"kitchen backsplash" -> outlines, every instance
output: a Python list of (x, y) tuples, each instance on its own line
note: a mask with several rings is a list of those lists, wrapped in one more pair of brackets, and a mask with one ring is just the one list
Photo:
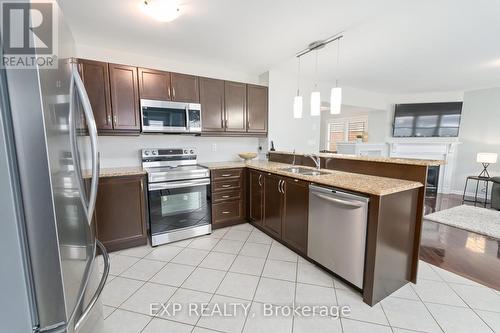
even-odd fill
[[(181, 135), (153, 135), (145, 135), (126, 137), (100, 136), (98, 141), (102, 168), (113, 167), (137, 166), (141, 164), (139, 152), (141, 148), (159, 148), (192, 147), (197, 149), (199, 163), (200, 162), (235, 161), (242, 160), (236, 155), (241, 152), (258, 152), (259, 138), (231, 137), (205, 137)], [(258, 156), (265, 159), (265, 151)]]

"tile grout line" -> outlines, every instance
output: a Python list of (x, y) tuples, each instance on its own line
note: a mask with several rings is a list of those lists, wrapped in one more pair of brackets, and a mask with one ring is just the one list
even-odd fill
[[(476, 311), (453, 287), (453, 283), (447, 281), (443, 279), (444, 282), (466, 305), (492, 332), (495, 332), (495, 329), (488, 324)], [(432, 267), (435, 265), (429, 264), (428, 264), (432, 270), (442, 278), (438, 271), (437, 271)], [(468, 286), (475, 287), (474, 285), (469, 285), (457, 283), (457, 284), (462, 285)], [(489, 289), (491, 289), (483, 285), (479, 285), (481, 286)], [(494, 289), (492, 292), (495, 293)], [(455, 274), (457, 273), (449, 272)], [(492, 311), (492, 312), (497, 313), (497, 312)], [(418, 293), (417, 296), (419, 296)]]
[[(249, 310), (250, 310), (255, 302), (254, 300), (260, 284), (262, 279), (262, 275), (264, 270), (265, 264), (267, 261), (269, 256), (270, 250), (271, 252), (272, 242), (275, 240), (271, 240), (271, 244), (269, 244), (269, 248), (267, 252), (266, 258), (264, 260), (264, 264), (261, 271), (259, 278), (259, 280), (256, 287), (251, 301)], [(241, 333), (243, 333), (247, 322), (248, 320), (248, 316), (250, 316), (250, 311), (245, 318), (242, 328)], [(253, 227), (255, 230), (259, 230), (257, 228)], [(265, 235), (268, 237), (270, 236)], [(293, 325), (292, 328), (293, 330)]]
[[(170, 286), (175, 288), (175, 290), (172, 294), (163, 304), (164, 305), (170, 300), (181, 287), (188, 278), (192, 275), (194, 271), (198, 268), (199, 264), (191, 271), (191, 272), (182, 282), (178, 287)], [(142, 333), (146, 328), (153, 320), (155, 318), (163, 320), (168, 320), (176, 323), (180, 323), (186, 325), (191, 325), (182, 322), (168, 319), (160, 317), (159, 318), (157, 313), (155, 316), (153, 316), (146, 326), (138, 333)], [(165, 264), (162, 269), (169, 263), (174, 259), (192, 243), (192, 241), (191, 241), (180, 251), (166, 263)], [(200, 262), (200, 264), (202, 263), (204, 259), (208, 256), (211, 251), (208, 251), (208, 252), (203, 258)], [(217, 245), (225, 234), (225, 232), (218, 240), (215, 246)], [(156, 276), (161, 270), (154, 275), (148, 281), (148, 282)], [(194, 324), (190, 326), (193, 326), (190, 332), (192, 332), (195, 328)], [(184, 265), (187, 266), (191, 266), (189, 265)]]
[[(295, 286), (294, 294), (293, 307), (295, 307), (295, 304), (297, 296), (297, 292), (298, 276), (299, 261), (299, 257), (298, 255), (296, 261), (295, 280)], [(292, 333), (294, 332), (295, 326), (295, 316), (292, 316)]]
[[(441, 325), (437, 320), (434, 315), (430, 310), (426, 304), (425, 304), (423, 300), (412, 285), (409, 286), (413, 289), (413, 290), (417, 296), (420, 301), (424, 306), (433, 319), (434, 321), (438, 326), (441, 330), (442, 332), (446, 332), (445, 331)], [(418, 284), (418, 281), (417, 282)], [(382, 307), (382, 304), (381, 305)]]
[[(250, 231), (242, 246), (239, 250), (232, 262), (231, 264), (225, 272), (224, 276), (216, 288), (210, 299), (207, 303), (211, 303), (211, 302), (216, 295), (217, 291), (220, 287), (230, 270), (234, 263), (234, 262), (243, 248), (251, 234), (251, 233), (254, 230)], [(200, 316), (194, 326), (193, 331), (195, 327), (205, 328), (201, 326), (197, 326), (201, 318), (201, 316)], [(235, 226), (232, 226), (226, 231), (225, 235), (226, 234)], [(218, 296), (228, 297), (229, 296), (219, 295)]]
[[(172, 257), (170, 261), (166, 262), (165, 263), (159, 271), (155, 274), (147, 281), (146, 281), (135, 291), (127, 298), (121, 303), (117, 309), (119, 309), (123, 311), (127, 311), (129, 310), (123, 309), (120, 307), (129, 299), (133, 296), (145, 285), (150, 282), (151, 279), (155, 276), (173, 259), (183, 251), (182, 249), (179, 253), (173, 257)], [(148, 326), (153, 320), (153, 319), (157, 317), (157, 315), (153, 316), (147, 316), (151, 318), (150, 319), (146, 325), (138, 332), (142, 333)], [(177, 290), (168, 298), (169, 299), (174, 295)], [(187, 246), (191, 243), (188, 243), (184, 249), (188, 247)], [(154, 249), (150, 252), (150, 253), (154, 251)], [(143, 313), (140, 314), (144, 315)], [(130, 312), (134, 312), (132, 311), (130, 311)]]
[[(146, 283), (150, 283), (150, 280), (154, 278), (163, 268), (175, 258), (183, 251), (184, 251), (191, 242), (188, 243), (188, 244), (167, 262), (165, 262), (165, 264), (162, 268), (147, 281), (142, 284), (138, 289), (123, 302), (119, 305), (121, 306), (122, 305), (129, 299), (139, 291)], [(149, 321), (139, 333), (143, 332), (146, 328), (153, 320), (155, 318), (167, 320), (169, 319), (159, 318), (157, 314), (153, 316), (149, 316), (152, 318)], [(163, 305), (171, 299), (180, 287), (179, 285), (179, 287), (174, 287), (176, 288), (175, 290), (169, 298), (164, 302), (163, 301)], [(190, 274), (186, 277), (181, 284), (182, 285), (196, 269), (199, 266), (196, 266)], [(203, 257), (202, 261), (207, 257), (210, 252), (209, 252)], [(181, 322), (175, 321), (175, 322), (183, 324), (186, 324)], [(120, 309), (126, 311), (128, 311), (124, 309)]]

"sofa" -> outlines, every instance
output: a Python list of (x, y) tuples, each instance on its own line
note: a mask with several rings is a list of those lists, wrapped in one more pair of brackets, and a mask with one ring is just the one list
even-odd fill
[(491, 180), (493, 183), (491, 195), (491, 208), (495, 209), (500, 210), (500, 177), (492, 177)]

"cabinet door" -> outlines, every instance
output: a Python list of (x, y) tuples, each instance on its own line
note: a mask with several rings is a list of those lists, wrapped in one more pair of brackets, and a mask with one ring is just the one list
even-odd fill
[(137, 73), (137, 68), (135, 67), (113, 64), (109, 64), (112, 111), (113, 115), (113, 127), (115, 131), (140, 132), (140, 118)]
[(263, 86), (247, 85), (247, 132), (260, 133), (267, 133), (268, 106), (268, 88)]
[(246, 132), (246, 85), (242, 83), (232, 82), (225, 81), (225, 128), (227, 132)]
[(295, 249), (304, 254), (307, 252), (308, 211), (309, 191), (308, 183), (294, 179), (286, 179), (284, 186), (284, 195), (282, 217), (282, 240)]
[(281, 238), (282, 228), (281, 218), (282, 206), (282, 194), (279, 189), (281, 178), (273, 175), (266, 175), (264, 182), (264, 212), (263, 227), (271, 233), (277, 238)]
[(190, 75), (175, 73), (171, 73), (171, 88), (172, 100), (174, 101), (190, 103), (199, 103), (200, 99), (199, 92), (199, 88), (198, 77)]
[(144, 99), (171, 100), (171, 77), (169, 72), (159, 71), (150, 69), (140, 68), (138, 69), (139, 83), (139, 88), (140, 98)]
[(108, 64), (104, 62), (85, 60), (80, 59), (78, 62), (79, 64), (79, 71), (85, 86), (94, 115), (96, 125), (98, 130), (113, 130), (111, 105), (110, 96), (110, 92)]
[(215, 79), (205, 78), (200, 78), (200, 100), (201, 108), (202, 130), (204, 132), (224, 132), (224, 81)]
[(264, 180), (265, 178), (262, 173), (258, 172), (251, 170), (253, 171), (249, 171), (249, 176), (250, 198), (250, 208), (249, 210), (250, 218), (255, 224), (262, 225), (263, 223), (263, 214), (264, 194), (263, 196)]
[(97, 226), (97, 238), (111, 251), (118, 250), (147, 243), (147, 237), (145, 215), (145, 204), (144, 181), (143, 177), (132, 176), (130, 177), (119, 177), (101, 178), (99, 181), (99, 189), (97, 197), (95, 218)]

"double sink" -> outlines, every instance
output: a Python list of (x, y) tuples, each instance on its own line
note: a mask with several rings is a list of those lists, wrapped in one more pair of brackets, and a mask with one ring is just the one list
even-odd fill
[(295, 167), (289, 167), (280, 169), (281, 171), (290, 172), (295, 174), (299, 174), (309, 176), (317, 176), (325, 174), (327, 174), (327, 172), (324, 172), (316, 170), (308, 169), (310, 168), (297, 167), (293, 166)]

